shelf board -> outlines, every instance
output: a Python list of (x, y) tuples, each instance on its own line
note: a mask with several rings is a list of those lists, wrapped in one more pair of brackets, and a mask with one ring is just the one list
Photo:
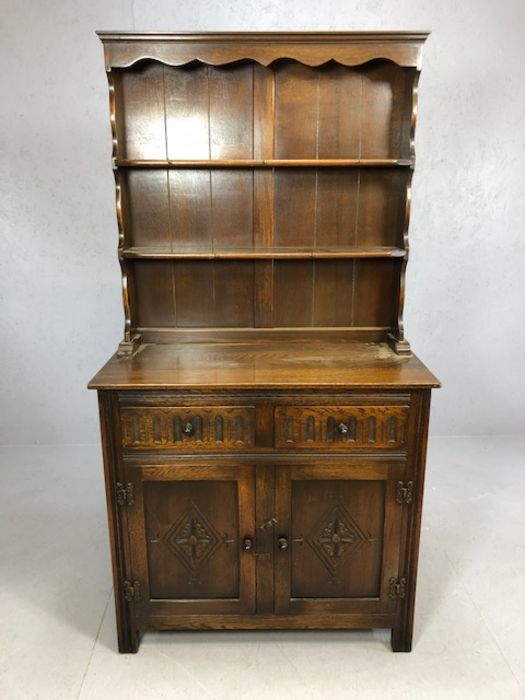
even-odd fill
[(364, 167), (396, 167), (409, 168), (414, 166), (414, 158), (395, 158), (379, 159), (357, 158), (339, 158), (337, 159), (267, 159), (263, 160), (243, 159), (188, 160), (146, 160), (114, 159), (114, 167), (129, 168), (168, 168), (183, 169), (246, 168), (297, 168), (316, 167), (347, 168), (355, 167), (359, 168)]
[(263, 260), (282, 259), (344, 259), (367, 258), (402, 258), (406, 256), (406, 251), (400, 248), (392, 247), (371, 247), (367, 248), (320, 247), (313, 248), (297, 247), (249, 248), (206, 248), (187, 247), (170, 250), (164, 248), (146, 247), (132, 247), (120, 249), (120, 254), (123, 259), (175, 260), (188, 259), (224, 259), (228, 260), (243, 259)]

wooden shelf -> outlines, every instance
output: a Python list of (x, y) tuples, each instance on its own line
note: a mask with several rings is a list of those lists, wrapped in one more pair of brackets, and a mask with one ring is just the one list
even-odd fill
[[(352, 61), (361, 54), (356, 70), (343, 70), (335, 52), (328, 63), (321, 60), (317, 38), (302, 63), (282, 59), (281, 52), (258, 66), (242, 47), (242, 60), (226, 61), (223, 68), (204, 67), (201, 53), (194, 69), (166, 69), (166, 63), (149, 61), (136, 70), (108, 71), (113, 139), (112, 163), (115, 169), (119, 234), (118, 254), (123, 280), (126, 339), (119, 351), (121, 355), (137, 352), (138, 337), (149, 338), (147, 329), (226, 328), (302, 329), (359, 328), (363, 342), (388, 341), (400, 352), (409, 352), (401, 331), (411, 180), (415, 163), (414, 140), (418, 72), (385, 59), (385, 46), (374, 39), (368, 45), (342, 43)], [(366, 111), (366, 119), (359, 118), (359, 104)], [(186, 51), (188, 46), (182, 41), (176, 50)], [(154, 39), (147, 56), (158, 48)], [(240, 51), (235, 40), (231, 51)]]
[(189, 388), (212, 389), (237, 388), (298, 387), (317, 390), (320, 386), (350, 388), (412, 389), (440, 387), (439, 381), (416, 357), (400, 358), (383, 342), (370, 343), (351, 339), (348, 333), (333, 337), (320, 335), (308, 338), (308, 333), (315, 333), (315, 329), (305, 329), (306, 335), (301, 331), (291, 337), (278, 337), (282, 334), (267, 335), (268, 329), (231, 329), (230, 337), (218, 342), (195, 329), (175, 331), (176, 342), (144, 344), (142, 352), (124, 363), (114, 356), (89, 384), (90, 389), (139, 389), (174, 389)]
[(270, 159), (262, 160), (240, 159), (190, 160), (140, 160), (114, 159), (114, 166), (124, 168), (163, 168), (186, 169), (200, 168), (204, 169), (237, 168), (302, 168), (321, 167), (342, 168), (363, 167), (367, 168), (382, 167), (396, 167), (409, 168), (414, 166), (414, 158), (397, 158), (377, 159), (357, 158), (345, 159), (338, 158), (336, 159)]
[(223, 248), (207, 249), (194, 247), (180, 248), (176, 250), (167, 250), (163, 248), (145, 247), (132, 247), (119, 250), (122, 259), (178, 260), (197, 259), (224, 259), (228, 260), (243, 259), (263, 260), (270, 259), (343, 259), (366, 258), (402, 258), (406, 256), (406, 251), (400, 248), (392, 247), (349, 248), (335, 247), (309, 248), (290, 247), (258, 248)]

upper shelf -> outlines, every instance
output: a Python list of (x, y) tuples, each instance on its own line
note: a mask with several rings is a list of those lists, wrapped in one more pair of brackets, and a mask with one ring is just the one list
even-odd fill
[(188, 259), (223, 259), (227, 260), (244, 259), (264, 260), (281, 259), (344, 259), (367, 258), (402, 258), (406, 256), (406, 251), (400, 248), (392, 247), (318, 247), (314, 248), (300, 247), (232, 248), (205, 248), (194, 246), (181, 246), (172, 250), (156, 247), (132, 247), (120, 249), (121, 258), (128, 259), (173, 260)]
[(318, 66), (332, 60), (347, 66), (355, 66), (377, 59), (385, 59), (404, 67), (420, 68), (422, 47), (430, 32), (424, 31), (336, 32), (276, 32), (254, 33), (239, 32), (205, 33), (180, 32), (166, 33), (129, 32), (113, 31), (109, 32), (97, 32), (105, 48), (106, 69), (125, 68), (145, 59), (155, 60), (169, 65), (178, 66), (197, 61), (210, 65), (223, 65), (242, 60), (252, 60), (266, 67), (280, 58), (289, 58), (311, 66)]
[(266, 159), (262, 160), (244, 159), (183, 160), (159, 160), (115, 159), (114, 166), (125, 168), (167, 168), (182, 169), (201, 168), (205, 169), (218, 168), (309, 168), (313, 167), (352, 168), (396, 167), (409, 168), (414, 166), (414, 158), (394, 158), (378, 159), (356, 158), (344, 159)]

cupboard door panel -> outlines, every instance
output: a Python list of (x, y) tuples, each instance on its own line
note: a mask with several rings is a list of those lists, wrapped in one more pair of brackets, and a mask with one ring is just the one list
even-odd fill
[(306, 612), (354, 612), (389, 613), (393, 602), (389, 597), (388, 578), (397, 576), (402, 508), (395, 500), (395, 483), (401, 468), (394, 464), (379, 463), (342, 466), (323, 465), (278, 467), (276, 488), (278, 529), (276, 559), (276, 613)]
[(314, 480), (300, 480), (292, 483), (292, 511), (291, 515), (292, 551), (290, 591), (292, 598), (379, 597), (380, 587), (381, 557), (383, 544), (385, 481), (343, 481), (336, 485), (332, 480)]
[(144, 502), (149, 571), (150, 595), (151, 599), (194, 598), (239, 598), (239, 550), (236, 546), (238, 529), (237, 490), (235, 482), (215, 481), (181, 481), (172, 483), (152, 482), (145, 485)]
[[(128, 467), (135, 492), (134, 503), (129, 509), (133, 577), (141, 582), (142, 595), (137, 604), (141, 616), (176, 613), (247, 613), (255, 611), (255, 569), (253, 552), (244, 550), (244, 539), (254, 537), (254, 467), (233, 468), (218, 466), (174, 466)], [(137, 483), (137, 471), (141, 478)]]

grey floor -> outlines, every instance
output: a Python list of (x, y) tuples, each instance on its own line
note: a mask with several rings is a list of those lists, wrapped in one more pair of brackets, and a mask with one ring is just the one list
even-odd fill
[(248, 699), (371, 698), (391, 697), (401, 700), (440, 698), (512, 699), (525, 697), (525, 437), (433, 439), (430, 444), (417, 605), (415, 647), (412, 654), (392, 654), (387, 632), (171, 633), (145, 635), (139, 655), (117, 655), (100, 456), (98, 446), (0, 447), (0, 699), (5, 700), (45, 699), (50, 700), (201, 698)]

